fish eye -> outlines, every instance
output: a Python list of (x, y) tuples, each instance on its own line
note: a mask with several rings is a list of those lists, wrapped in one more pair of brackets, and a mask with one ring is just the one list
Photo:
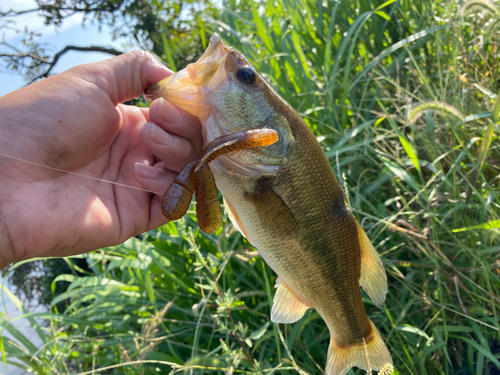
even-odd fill
[(246, 66), (240, 68), (237, 72), (237, 77), (240, 82), (247, 84), (253, 84), (256, 80), (256, 75), (255, 71), (251, 68)]

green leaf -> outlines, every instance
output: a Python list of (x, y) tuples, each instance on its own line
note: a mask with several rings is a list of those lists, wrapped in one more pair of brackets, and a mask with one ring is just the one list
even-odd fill
[(407, 171), (400, 166), (394, 163), (383, 157), (381, 157), (384, 163), (392, 173), (405, 182), (410, 186), (416, 191), (420, 190), (418, 185)]
[(401, 134), (399, 137), (399, 139), (406, 153), (412, 162), (416, 169), (417, 169), (420, 173), (421, 169), (418, 158), (415, 151), (413, 147), (405, 137)]
[(493, 118), (496, 123), (500, 122), (499, 121), (500, 107), (500, 95), (497, 95), (492, 111)]
[(305, 73), (306, 73), (307, 77), (311, 78), (309, 71), (309, 69), (307, 63), (307, 59), (303, 51), (300, 41), (299, 36), (294, 30), (292, 33), (292, 39), (295, 50), (302, 64)]
[(203, 20), (200, 16), (198, 19), (198, 27), (200, 32), (200, 36), (203, 48), (205, 49), (207, 48), (207, 44), (205, 34), (205, 29)]
[(492, 229), (496, 229), (500, 228), (500, 220), (493, 220), (486, 223), (481, 224), (473, 226), (465, 227), (451, 230), (455, 233), (460, 232), (472, 230), (481, 230)]
[(249, 337), (249, 338), (253, 340), (257, 340), (263, 336), (265, 334), (270, 323), (267, 321), (262, 327), (257, 330), (252, 332)]
[(353, 89), (359, 82), (362, 79), (371, 71), (375, 65), (379, 63), (387, 56), (399, 49), (417, 40), (425, 37), (437, 31), (451, 27), (450, 23), (449, 24), (441, 25), (420, 31), (392, 45), (383, 51), (377, 56), (368, 64), (364, 68), (361, 72), (352, 82), (349, 88), (349, 91)]
[(333, 35), (336, 17), (337, 11), (337, 9), (340, 3), (340, 1), (336, 1), (331, 13), (330, 17), (330, 21), (328, 31), (327, 41), (324, 54), (324, 66), (326, 74), (328, 75), (330, 70), (330, 59), (333, 40)]
[(460, 339), (471, 345), (473, 347), (480, 353), (481, 353), (498, 367), (500, 367), (500, 361), (498, 361), (488, 348), (486, 348), (482, 346), (476, 342), (468, 338), (464, 337), (460, 337)]
[(388, 21), (390, 21), (391, 20), (389, 16), (383, 11), (375, 11), (374, 13), (380, 16)]
[(156, 313), (157, 313), (156, 299), (151, 279), (153, 277), (151, 271), (148, 271), (145, 276), (145, 284), (150, 302), (151, 304), (155, 309)]
[(419, 173), (421, 172), (421, 168), (416, 152), (414, 148), (401, 131), (394, 120), (389, 114), (382, 102), (377, 100), (383, 111), (386, 116), (378, 120), (380, 121), (387, 117), (390, 125), (394, 131), (397, 135), (405, 151), (412, 163)]
[(380, 5), (376, 8), (376, 11), (378, 11), (391, 4), (392, 4), (398, 0), (387, 0), (387, 1)]
[(399, 326), (397, 326), (393, 327), (397, 330), (413, 333), (425, 338), (427, 341), (427, 343), (431, 342), (433, 339), (426, 334), (425, 332), (418, 328), (407, 324)]
[(252, 3), (252, 8), (253, 20), (257, 28), (257, 33), (261, 40), (263, 41), (267, 48), (270, 52), (274, 51), (274, 45), (273, 43), (269, 37), (264, 24), (263, 23), (257, 11), (256, 5)]
[(169, 68), (174, 72), (178, 71), (177, 70), (171, 53), (171, 50), (165, 31), (162, 31), (161, 35), (163, 46), (164, 52), (168, 62), (169, 66)]
[(465, 123), (467, 122), (474, 121), (478, 119), (484, 118), (492, 116), (492, 112), (486, 111), (488, 112), (483, 112), (472, 115), (471, 115), (464, 117), (462, 121)]
[(473, 86), (477, 88), (479, 90), (484, 94), (488, 96), (491, 99), (496, 99), (498, 95), (489, 90), (483, 87), (476, 83), (474, 83)]
[(52, 281), (51, 286), (51, 292), (55, 294), (56, 283), (60, 281), (63, 281), (71, 283), (75, 280), (75, 275), (67, 274), (61, 274), (63, 275), (59, 275)]

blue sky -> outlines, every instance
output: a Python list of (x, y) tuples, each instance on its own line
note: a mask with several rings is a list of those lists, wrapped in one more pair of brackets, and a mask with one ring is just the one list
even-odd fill
[[(96, 24), (86, 22), (85, 27), (81, 26), (82, 17), (78, 15), (66, 19), (61, 28), (48, 27), (43, 24), (43, 18), (34, 13), (30, 13), (16, 18), (16, 28), (22, 28), (26, 25), (31, 30), (43, 33), (38, 42), (47, 43), (56, 52), (68, 45), (88, 46), (95, 45), (111, 47), (124, 51), (137, 49), (124, 40), (112, 40), (110, 29), (106, 26), (102, 27), (100, 33)], [(79, 64), (99, 61), (112, 57), (102, 53), (70, 51), (61, 58), (52, 71), (54, 73), (61, 72)], [(15, 73), (0, 69), (0, 97), (25, 85), (26, 81), (23, 77)], [(32, 0), (0, 0), (0, 10), (5, 11), (10, 9), (21, 10), (34, 8), (36, 3)], [(9, 30), (1, 29), (0, 38), (17, 47), (22, 49), (21, 42), (22, 38)], [(6, 51), (6, 46), (0, 46), (0, 51)]]

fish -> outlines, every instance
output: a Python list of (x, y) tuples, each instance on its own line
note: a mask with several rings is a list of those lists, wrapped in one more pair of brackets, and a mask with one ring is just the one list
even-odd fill
[(209, 166), (224, 200), (224, 205), (233, 224), (259, 252), (265, 261), (277, 275), (276, 290), (271, 310), (271, 320), (276, 323), (293, 323), (299, 320), (309, 308), (315, 308), (326, 324), (330, 333), (325, 375), (344, 375), (353, 367), (388, 374), (393, 369), (391, 355), (380, 334), (366, 313), (362, 299), (360, 284), (376, 306), (383, 304), (387, 291), (387, 276), (380, 257), (347, 205), (343, 191), (319, 142), (301, 117), (271, 86), (246, 58), (243, 54), (225, 44), (219, 35), (214, 33), (205, 53), (194, 63), (146, 89), (144, 95), (150, 101), (162, 97), (201, 120), (204, 143), (208, 145), (222, 137), (257, 129), (273, 129), (279, 138), (271, 144), (227, 153), (211, 160)]

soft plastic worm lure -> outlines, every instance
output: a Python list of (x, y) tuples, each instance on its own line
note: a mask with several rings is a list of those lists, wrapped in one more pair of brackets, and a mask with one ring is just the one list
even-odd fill
[(271, 145), (277, 141), (278, 135), (276, 131), (271, 129), (258, 129), (240, 133), (232, 134), (219, 137), (205, 147), (199, 157), (184, 168), (173, 182), (165, 193), (162, 202), (162, 213), (168, 220), (176, 220), (181, 218), (188, 210), (193, 194), (195, 192), (197, 218), (200, 229), (207, 233), (213, 233), (218, 229), (222, 221), (217, 189), (213, 175), (209, 167), (209, 163), (218, 157), (227, 153), (239, 150)]

